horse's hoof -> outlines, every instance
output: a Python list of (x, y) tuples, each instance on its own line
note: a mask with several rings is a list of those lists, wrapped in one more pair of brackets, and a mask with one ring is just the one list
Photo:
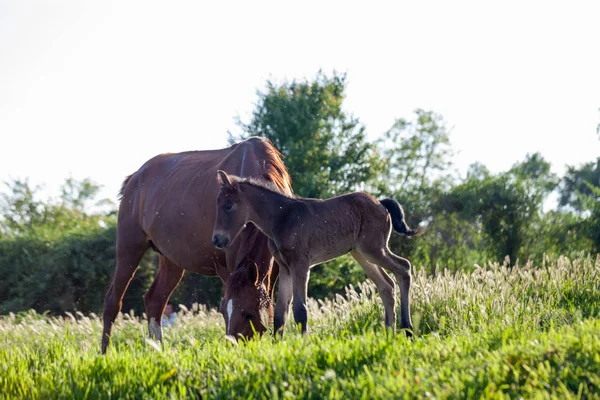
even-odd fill
[(149, 335), (151, 339), (158, 341), (162, 341), (162, 328), (157, 322), (154, 318), (151, 318), (149, 324)]
[(234, 336), (229, 335), (225, 335), (225, 340), (229, 342), (233, 345), (237, 346), (238, 344), (238, 343)]

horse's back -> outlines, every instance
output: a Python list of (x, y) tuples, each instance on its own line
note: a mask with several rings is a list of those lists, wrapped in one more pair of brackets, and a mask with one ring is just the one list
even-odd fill
[(143, 231), (148, 240), (165, 256), (185, 269), (203, 273), (204, 269), (214, 268), (213, 259), (223, 257), (223, 252), (214, 248), (211, 242), (211, 238), (216, 212), (216, 200), (219, 190), (216, 174), (217, 168), (236, 174), (243, 172), (247, 176), (262, 178), (267, 172), (265, 168), (269, 161), (269, 144), (261, 139), (250, 139), (219, 150), (197, 151), (160, 154), (150, 159), (144, 164), (124, 182), (119, 212), (119, 230), (131, 231), (132, 227)]

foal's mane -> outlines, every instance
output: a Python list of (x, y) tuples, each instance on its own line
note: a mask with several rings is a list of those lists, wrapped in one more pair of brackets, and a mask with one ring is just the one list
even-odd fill
[(242, 184), (248, 184), (252, 186), (264, 189), (270, 192), (290, 198), (292, 198), (295, 196), (290, 192), (283, 191), (278, 187), (273, 182), (258, 178), (248, 177), (240, 177), (233, 175), (229, 175), (232, 181)]

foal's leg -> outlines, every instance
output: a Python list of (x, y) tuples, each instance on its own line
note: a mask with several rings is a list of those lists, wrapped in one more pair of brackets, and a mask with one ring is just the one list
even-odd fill
[(295, 322), (301, 325), (301, 331), (304, 336), (308, 333), (307, 319), (308, 319), (306, 302), (307, 298), (307, 293), (310, 270), (308, 263), (294, 261), (290, 268), (292, 274), (293, 290), (293, 310)]
[(280, 260), (276, 260), (279, 267), (279, 286), (277, 299), (275, 304), (274, 315), (274, 331), (275, 335), (279, 334), (280, 337), (283, 337), (284, 329), (288, 314), (289, 306), (292, 299), (293, 292), (292, 279), (289, 267)]
[(139, 229), (124, 231), (119, 230), (117, 234), (116, 266), (112, 282), (105, 297), (103, 317), (104, 325), (102, 339), (102, 354), (105, 354), (110, 342), (110, 338), (114, 321), (122, 306), (122, 299), (127, 288), (135, 272), (142, 257), (148, 248), (148, 244), (144, 233)]
[(411, 265), (408, 260), (397, 256), (389, 251), (386, 244), (384, 247), (374, 248), (375, 247), (361, 248), (359, 251), (371, 262), (381, 266), (389, 270), (395, 275), (400, 287), (401, 303), (401, 328), (408, 329), (405, 334), (411, 338), (413, 329), (410, 314), (410, 310), (409, 295), (411, 283)]
[(410, 313), (410, 289), (412, 280), (411, 271), (411, 263), (406, 259), (393, 254), (387, 247), (384, 250), (385, 254), (384, 263), (379, 265), (385, 266), (393, 272), (397, 279), (400, 287), (401, 303), (401, 328), (408, 329), (407, 336), (411, 337), (413, 328)]
[(389, 275), (381, 268), (376, 265), (369, 262), (367, 260), (362, 254), (355, 250), (352, 250), (351, 254), (359, 264), (360, 264), (368, 278), (374, 282), (377, 288), (383, 303), (385, 312), (385, 323), (386, 327), (391, 328), (394, 332), (396, 319), (395, 306), (395, 286), (393, 281)]
[(144, 296), (144, 300), (149, 327), (149, 335), (151, 339), (162, 340), (162, 316), (165, 307), (171, 295), (181, 280), (184, 274), (184, 270), (169, 260), (165, 257), (161, 255), (159, 258), (159, 271), (152, 284)]

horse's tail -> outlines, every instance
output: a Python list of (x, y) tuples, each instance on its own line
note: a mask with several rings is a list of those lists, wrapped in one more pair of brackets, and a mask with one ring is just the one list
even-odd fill
[(387, 197), (379, 202), (386, 208), (389, 213), (391, 217), (393, 227), (396, 232), (402, 233), (408, 236), (416, 235), (419, 231), (418, 230), (410, 229), (405, 219), (405, 214), (403, 209), (401, 205), (396, 201)]

